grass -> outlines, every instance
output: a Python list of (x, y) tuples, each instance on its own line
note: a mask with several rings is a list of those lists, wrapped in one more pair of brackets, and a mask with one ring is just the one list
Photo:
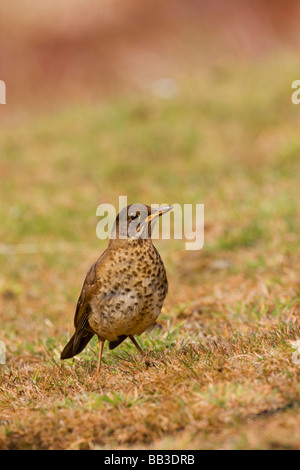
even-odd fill
[[(229, 64), (217, 73), (213, 69), (181, 85), (181, 93), (172, 100), (162, 101), (147, 95), (119, 98), (106, 104), (75, 107), (3, 129), (0, 137), (1, 207), (0, 337), (7, 347), (7, 364), (0, 366), (0, 447), (4, 449), (123, 449), (140, 448), (163, 449), (217, 448), (236, 449), (294, 449), (300, 447), (299, 418), (299, 365), (292, 363), (293, 342), (300, 338), (299, 324), (300, 212), (299, 198), (300, 170), (299, 109), (290, 102), (290, 82), (294, 79), (295, 59), (284, 55), (258, 63)], [(200, 252), (185, 252), (183, 240), (163, 240), (155, 242), (167, 267), (170, 289), (159, 323), (161, 327), (139, 338), (147, 352), (147, 360), (143, 362), (128, 341), (114, 351), (104, 350), (102, 379), (94, 379), (98, 348), (96, 338), (75, 360), (59, 361), (60, 351), (72, 332), (73, 314), (85, 273), (107, 243), (96, 238), (96, 207), (103, 202), (118, 204), (118, 195), (127, 195), (129, 202), (162, 203), (205, 203), (205, 246)]]

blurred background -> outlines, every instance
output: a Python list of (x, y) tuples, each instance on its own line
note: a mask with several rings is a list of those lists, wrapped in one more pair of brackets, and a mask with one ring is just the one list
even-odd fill
[(189, 78), (192, 72), (200, 82), (208, 67), (215, 67), (215, 74), (221, 73), (230, 60), (243, 61), (252, 60), (263, 61), (272, 54), (283, 50), (299, 52), (300, 35), (298, 25), (300, 6), (296, 0), (269, 2), (265, 0), (254, 0), (250, 2), (233, 0), (214, 0), (207, 2), (200, 0), (167, 0), (163, 2), (156, 0), (145, 1), (131, 0), (102, 0), (101, 5), (95, 0), (67, 0), (62, 3), (57, 0), (38, 3), (32, 0), (23, 0), (22, 5), (16, 0), (0, 3), (0, 55), (1, 79), (7, 83), (8, 107), (0, 113), (7, 115), (13, 110), (25, 110), (35, 105), (45, 109), (75, 101), (95, 102), (123, 92), (156, 92), (163, 95), (158, 82), (161, 78), (169, 77), (180, 81)]
[[(202, 267), (211, 264), (228, 269), (236, 263), (229, 251), (249, 257), (250, 263), (266, 264), (266, 251), (298, 244), (299, 212), (299, 143), (298, 130), (300, 109), (291, 103), (291, 83), (298, 78), (300, 38), (299, 27), (300, 7), (297, 1), (258, 1), (213, 0), (209, 3), (201, 0), (134, 1), (103, 0), (100, 7), (96, 0), (41, 1), (0, 2), (0, 79), (6, 82), (7, 105), (0, 105), (1, 251), (4, 257), (16, 253), (35, 253), (35, 257), (23, 257), (24, 276), (20, 275), (18, 259), (8, 257), (10, 275), (3, 274), (2, 289), (12, 290), (11, 276), (21, 279), (19, 289), (23, 292), (33, 262), (37, 263), (39, 253), (58, 253), (53, 278), (75, 249), (85, 268), (107, 244), (96, 237), (96, 207), (105, 201), (118, 207), (119, 195), (128, 195), (128, 202), (159, 203), (205, 203), (205, 248), (202, 253), (186, 253), (183, 240), (160, 241), (161, 250), (172, 254), (169, 261), (175, 277), (182, 270), (190, 275), (186, 278), (187, 285), (194, 286), (202, 275)], [(197, 289), (183, 293), (174, 289), (182, 301), (188, 296), (197, 297)], [(49, 268), (49, 260), (42, 260), (42, 277)], [(33, 273), (33, 284), (39, 281)]]
[[(70, 260), (70, 251), (81, 257), (84, 269), (106, 245), (95, 236), (97, 206), (105, 201), (118, 206), (119, 195), (127, 195), (129, 202), (158, 203), (205, 203), (205, 248), (202, 253), (185, 253), (183, 241), (160, 242), (162, 250), (171, 254), (169, 263), (175, 277), (187, 272), (187, 292), (174, 293), (183, 300), (196, 297), (203, 266), (219, 266), (225, 270), (245, 264), (265, 266), (273, 258), (267, 254), (298, 247), (299, 211), (299, 108), (291, 103), (291, 83), (298, 78), (300, 38), (299, 28), (300, 8), (298, 1), (258, 1), (213, 0), (209, 3), (201, 0), (134, 1), (104, 0), (76, 0), (35, 2), (31, 0), (0, 2), (0, 79), (6, 82), (7, 104), (0, 106), (1, 252), (8, 260), (9, 275), (3, 274), (2, 290), (12, 290), (12, 278), (18, 278), (17, 289), (23, 292), (31, 274), (33, 285), (39, 282), (31, 267), (43, 252), (40, 269), (42, 278), (53, 263), (54, 279)], [(14, 253), (36, 254), (22, 259), (23, 275)], [(59, 258), (45, 259), (48, 251)]]

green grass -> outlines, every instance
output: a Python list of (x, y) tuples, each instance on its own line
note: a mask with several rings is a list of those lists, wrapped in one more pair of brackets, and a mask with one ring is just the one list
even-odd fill
[[(152, 448), (156, 449), (227, 448), (299, 448), (299, 366), (292, 362), (292, 342), (299, 339), (300, 188), (300, 108), (291, 104), (291, 82), (295, 77), (295, 58), (282, 55), (262, 62), (232, 63), (218, 71), (207, 69), (205, 74), (180, 83), (181, 93), (172, 100), (160, 100), (149, 95), (127, 96), (92, 106), (78, 106), (30, 119), (22, 124), (4, 128), (0, 135), (1, 206), (0, 338), (7, 346), (7, 364), (0, 366), (0, 447), (33, 449), (64, 448)], [(166, 264), (170, 290), (159, 321), (160, 327), (138, 339), (148, 354), (143, 362), (128, 340), (113, 352), (104, 348), (102, 379), (94, 379), (98, 348), (96, 337), (75, 360), (59, 361), (60, 351), (72, 332), (74, 309), (86, 271), (107, 244), (96, 237), (96, 207), (104, 201), (118, 206), (118, 195), (128, 195), (128, 202), (159, 203), (205, 203), (205, 246), (200, 252), (185, 252), (183, 240), (163, 240), (155, 242)]]

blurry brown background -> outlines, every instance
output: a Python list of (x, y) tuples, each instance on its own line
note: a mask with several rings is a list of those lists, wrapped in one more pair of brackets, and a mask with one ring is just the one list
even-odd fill
[(0, 78), (7, 84), (7, 107), (4, 116), (13, 111), (19, 111), (37, 106), (44, 108), (63, 104), (69, 101), (94, 100), (102, 99), (108, 94), (149, 88), (153, 82), (161, 77), (173, 77), (185, 75), (192, 69), (200, 74), (205, 66), (219, 64), (232, 58), (246, 59), (254, 56), (260, 58), (281, 48), (298, 50), (300, 46), (300, 32), (299, 28), (300, 6), (296, 0), (270, 2), (266, 0), (254, 0), (250, 2), (238, 0), (212, 0), (208, 2), (201, 0), (150, 0), (146, 1), (136, 0), (63, 0), (46, 0), (39, 2), (28, 0), (5, 2), (0, 2)]

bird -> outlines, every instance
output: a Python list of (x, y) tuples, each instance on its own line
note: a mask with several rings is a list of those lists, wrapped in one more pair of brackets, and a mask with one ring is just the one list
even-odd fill
[(128, 337), (143, 356), (144, 352), (134, 337), (140, 335), (155, 324), (160, 313), (168, 290), (168, 282), (165, 267), (159, 253), (153, 243), (151, 237), (153, 226), (160, 216), (171, 210), (171, 206), (161, 206), (155, 209), (148, 205), (140, 204), (132, 204), (123, 208), (117, 216), (113, 226), (107, 248), (91, 267), (85, 278), (77, 304), (74, 320), (75, 332), (61, 353), (61, 359), (71, 358), (81, 352), (96, 333), (99, 340), (99, 350), (96, 374), (100, 375), (102, 354), (105, 341), (109, 341), (109, 349), (112, 350), (121, 344)]

